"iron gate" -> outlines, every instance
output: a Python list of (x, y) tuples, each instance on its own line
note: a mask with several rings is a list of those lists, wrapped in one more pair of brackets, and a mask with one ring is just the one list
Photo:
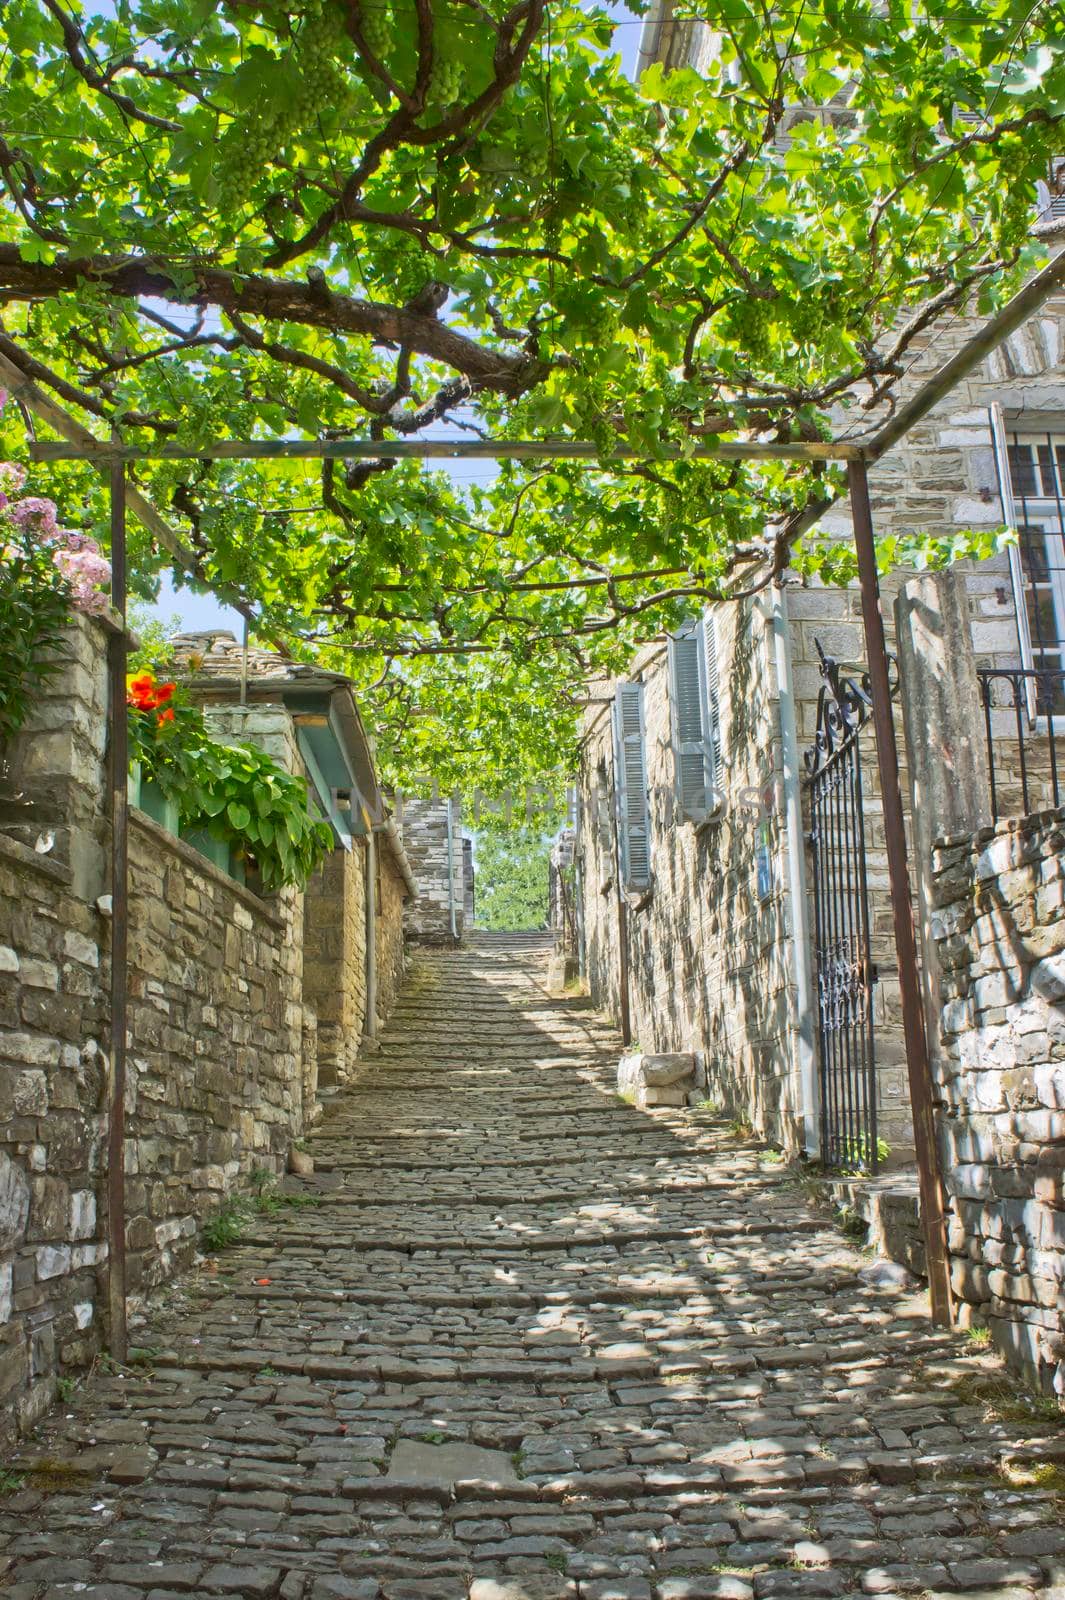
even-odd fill
[(877, 1171), (876, 1081), (874, 1059), (873, 996), (876, 974), (871, 960), (860, 736), (871, 709), (868, 680), (845, 677), (816, 640), (823, 682), (819, 697), (815, 745), (805, 754), (811, 825), (808, 837), (812, 855), (819, 1050), (819, 1087), (822, 1159), (828, 1167)]

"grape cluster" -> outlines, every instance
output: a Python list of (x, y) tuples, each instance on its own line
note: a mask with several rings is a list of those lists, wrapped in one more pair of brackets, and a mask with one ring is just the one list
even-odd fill
[(600, 294), (580, 308), (580, 317), (584, 341), (593, 344), (598, 350), (603, 350), (613, 342), (618, 325), (618, 310)]
[(766, 361), (770, 354), (772, 342), (771, 336), (772, 318), (765, 301), (745, 298), (733, 305), (730, 311), (730, 319), (733, 330), (741, 349), (753, 363)]
[(820, 344), (829, 323), (829, 312), (824, 296), (809, 290), (795, 296), (788, 304), (788, 321), (796, 340), (801, 343)]
[(250, 191), (277, 150), (277, 138), (272, 126), (261, 119), (248, 117), (230, 128), (220, 141), (219, 160), (215, 176), (215, 189), (219, 208), (226, 211), (244, 204)]
[(240, 205), (277, 152), (300, 131), (312, 125), (322, 109), (343, 113), (351, 109), (355, 95), (335, 62), (347, 39), (343, 19), (335, 0), (309, 0), (303, 14), (303, 24), (288, 59), (297, 67), (295, 92), (266, 100), (229, 129), (221, 141), (215, 187), (220, 208)]
[(335, 61), (348, 40), (339, 8), (332, 0), (311, 0), (304, 13), (305, 19), (298, 38), (296, 56), (300, 72), (300, 87), (291, 106), (293, 128), (305, 127), (322, 107), (342, 106), (347, 97), (347, 87)]
[(393, 24), (391, 15), (383, 0), (364, 0), (361, 10), (361, 23), (363, 36), (369, 49), (379, 60), (385, 58), (393, 43)]
[(435, 52), (426, 95), (428, 104), (436, 108), (445, 109), (455, 105), (460, 98), (464, 76), (464, 69), (462, 63), (446, 55), (441, 48), (438, 37), (434, 40)]

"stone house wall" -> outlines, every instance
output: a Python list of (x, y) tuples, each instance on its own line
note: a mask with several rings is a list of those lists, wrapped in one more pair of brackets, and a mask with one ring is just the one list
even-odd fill
[(366, 848), (360, 840), (350, 851), (333, 850), (306, 886), (303, 925), (303, 978), (305, 999), (316, 1011), (318, 1037), (318, 1084), (324, 1088), (348, 1080), (353, 1073), (366, 1019)]
[(405, 971), (404, 914), (408, 891), (386, 838), (379, 834), (377, 838), (376, 931), (377, 971), (377, 1012), (380, 1019), (387, 1017), (396, 1002)]
[[(723, 739), (725, 803), (721, 817), (698, 828), (681, 816), (675, 796), (667, 651), (657, 646), (635, 661), (632, 675), (644, 683), (645, 750), (650, 803), (652, 892), (627, 904), (632, 1038), (646, 1051), (703, 1051), (706, 1093), (736, 1115), (749, 1119), (767, 1137), (794, 1149), (802, 1114), (796, 1039), (791, 1021), (791, 937), (784, 886), (783, 835), (778, 796), (781, 756), (773, 718), (776, 677), (770, 634), (757, 601), (717, 609)], [(613, 826), (614, 756), (609, 684), (594, 687), (582, 748), (579, 824), (575, 852), (582, 913), (584, 958), (593, 999), (616, 1019), (620, 1013), (618, 914)], [(759, 895), (758, 851), (768, 880)]]
[(933, 854), (933, 925), (943, 977), (940, 1066), (942, 1106), (941, 1129), (953, 1215), (949, 1221), (953, 1284), (966, 1317), (988, 1322), (997, 1345), (1047, 1387), (1065, 1396), (1065, 919), (1065, 811), (1058, 810), (943, 840)]
[[(815, 1038), (812, 1016), (787, 1015), (796, 995), (786, 943), (795, 917), (788, 896), (773, 910), (792, 865), (780, 817), (781, 723), (769, 608), (740, 602), (746, 625), (728, 630), (729, 606), (717, 606), (720, 671), (729, 707), (752, 685), (749, 703), (728, 714), (727, 747), (739, 766), (729, 769), (727, 822), (716, 826), (720, 843), (698, 842), (690, 824), (678, 825), (657, 794), (652, 793), (653, 900), (630, 918), (634, 996), (633, 1034), (655, 1049), (707, 1049), (712, 1076), (727, 1047), (734, 1062), (731, 1083), (717, 1078), (717, 1097), (789, 1147), (805, 1140), (779, 1084), (796, 1073), (792, 1043), (799, 1028)], [(998, 403), (1007, 419), (1054, 419), (1065, 432), (1065, 297), (1062, 292), (870, 470), (871, 499), (877, 536), (997, 528), (1003, 521), (988, 408)], [(900, 1005), (874, 739), (869, 728), (862, 741), (872, 958), (878, 972), (873, 1004), (879, 1128), (898, 1159), (908, 1154), (911, 1138)], [(858, 587), (834, 589), (812, 582), (787, 586), (787, 641), (800, 757), (814, 742), (820, 677), (816, 643), (858, 677), (866, 664)], [(618, 1015), (618, 923), (587, 817), (597, 764), (605, 754), (608, 775), (614, 763), (605, 708), (592, 705), (587, 713), (581, 779), (584, 819), (580, 848), (589, 860), (581, 876), (586, 968), (593, 995)], [(1021, 666), (1018, 612), (1008, 555), (960, 565), (973, 647), (979, 667)], [(760, 906), (756, 899), (755, 829), (735, 813), (735, 794), (765, 781), (774, 808), (760, 841), (770, 854), (774, 897)], [(664, 659), (647, 681), (649, 783), (671, 782)], [(958, 317), (929, 337), (915, 355), (903, 389), (913, 390), (958, 349), (978, 326), (976, 318)], [(999, 711), (992, 722), (1001, 815), (1021, 809), (1013, 713)], [(900, 568), (881, 582), (888, 646), (894, 648), (894, 598), (911, 573)], [(1046, 742), (1029, 752), (1034, 806), (1048, 803)], [(843, 500), (821, 521), (822, 534), (850, 540), (850, 508)], [(810, 854), (804, 849), (805, 925), (812, 928)], [(901, 720), (896, 709), (904, 804), (909, 788)], [(652, 990), (661, 998), (662, 1016), (656, 1024), (643, 1023)], [(627, 676), (647, 675), (638, 656)], [(982, 713), (973, 707), (974, 725), (982, 737)], [(613, 687), (596, 685), (593, 699)]]
[[(61, 672), (44, 687), (32, 718), (9, 750), (0, 796), (0, 1435), (29, 1425), (53, 1401), (59, 1373), (85, 1364), (105, 1341), (105, 1208), (110, 915), (106, 775), (106, 636), (102, 624), (79, 617), (71, 629)], [(289, 1148), (316, 1110), (318, 1022), (304, 987), (304, 894), (292, 888), (261, 899), (133, 808), (129, 828), (129, 1029), (126, 1150), (128, 1284), (134, 1301), (189, 1262), (202, 1222), (254, 1167), (282, 1171)], [(210, 709), (213, 730), (222, 737), (251, 738), (298, 771), (297, 748), (283, 706)], [(386, 845), (380, 882), (381, 1004), (387, 1011), (402, 973), (402, 879)], [(364, 846), (350, 855), (335, 850), (321, 877), (341, 876), (354, 903), (359, 959), (365, 951)], [(336, 988), (347, 980), (341, 962), (331, 975)], [(327, 1021), (324, 1032), (327, 1053), (337, 1048)]]
[(9, 1423), (28, 1427), (52, 1402), (59, 1367), (84, 1365), (99, 1349), (100, 1268), (106, 1257), (99, 1198), (106, 1125), (106, 1024), (100, 993), (101, 918), (93, 906), (74, 893), (70, 866), (0, 834), (0, 1439)]
[[(405, 915), (406, 930), (409, 938), (416, 942), (443, 943), (462, 937), (465, 925), (465, 898), (460, 803), (438, 799), (420, 800), (397, 795), (395, 799), (395, 818), (418, 890), (417, 897), (407, 905)], [(452, 906), (455, 931), (452, 935)]]
[(202, 1221), (254, 1166), (283, 1173), (288, 1150), (305, 1124), (301, 955), (303, 893), (290, 887), (263, 901), (136, 810), (130, 825), (129, 1035), (126, 1143), (127, 1283), (134, 1296), (166, 1280), (189, 1262)]

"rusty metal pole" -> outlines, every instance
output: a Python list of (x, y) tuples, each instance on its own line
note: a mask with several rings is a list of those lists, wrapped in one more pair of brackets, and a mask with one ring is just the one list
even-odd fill
[(125, 1233), (125, 1119), (128, 952), (128, 732), (126, 710), (127, 635), (126, 630), (127, 577), (126, 562), (126, 467), (121, 460), (111, 465), (110, 480), (112, 603), (121, 625), (108, 639), (110, 742), (111, 887), (112, 899), (110, 987), (110, 1050), (107, 1193), (109, 1345), (112, 1358), (122, 1362), (127, 1356), (126, 1262)]
[(850, 500), (861, 587), (861, 596), (884, 819), (884, 827), (896, 945), (922, 1223), (933, 1321), (949, 1327), (952, 1321), (949, 1254), (946, 1235), (945, 1200), (935, 1122), (931, 1074), (910, 887), (897, 750), (866, 462), (848, 462)]

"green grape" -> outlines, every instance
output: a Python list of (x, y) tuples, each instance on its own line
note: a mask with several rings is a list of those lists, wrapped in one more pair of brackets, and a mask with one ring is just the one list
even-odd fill
[(431, 69), (426, 95), (427, 102), (435, 106), (446, 107), (452, 106), (459, 100), (464, 76), (464, 70), (461, 62), (449, 59), (443, 55), (438, 46)]
[(361, 14), (362, 32), (367, 45), (374, 55), (380, 58), (386, 55), (393, 43), (393, 29), (392, 18), (383, 0), (364, 0)]

